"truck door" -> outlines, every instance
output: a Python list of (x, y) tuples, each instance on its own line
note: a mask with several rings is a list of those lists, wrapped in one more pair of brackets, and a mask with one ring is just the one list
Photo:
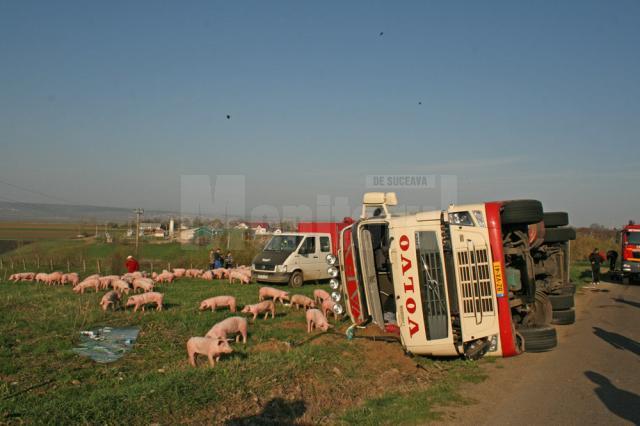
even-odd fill
[(451, 225), (450, 226), (451, 240), (456, 273), (458, 300), (463, 341), (468, 341), (497, 334), (499, 330), (493, 274), (487, 229), (483, 227)]

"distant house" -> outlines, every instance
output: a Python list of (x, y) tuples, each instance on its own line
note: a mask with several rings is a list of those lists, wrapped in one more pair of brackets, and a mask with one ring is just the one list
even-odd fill
[(145, 232), (154, 232), (158, 230), (162, 229), (161, 224), (162, 223), (146, 223), (142, 222), (144, 223), (140, 223), (140, 231)]

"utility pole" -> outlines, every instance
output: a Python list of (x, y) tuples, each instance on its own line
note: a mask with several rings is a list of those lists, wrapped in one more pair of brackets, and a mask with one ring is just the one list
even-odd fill
[(139, 238), (140, 230), (140, 216), (144, 214), (144, 209), (140, 209), (138, 208), (133, 211), (136, 216), (136, 236), (135, 243), (136, 255), (138, 255)]

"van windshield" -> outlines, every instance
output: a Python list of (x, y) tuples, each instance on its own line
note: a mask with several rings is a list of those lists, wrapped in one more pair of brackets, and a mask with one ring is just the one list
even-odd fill
[(274, 236), (269, 242), (263, 251), (274, 251), (278, 252), (283, 251), (294, 251), (298, 246), (304, 236), (284, 235)]

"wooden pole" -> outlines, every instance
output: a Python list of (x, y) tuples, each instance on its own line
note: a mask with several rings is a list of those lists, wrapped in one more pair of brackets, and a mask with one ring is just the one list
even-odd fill
[(86, 273), (86, 263), (84, 258), (82, 258), (83, 272)]
[(152, 260), (150, 263), (150, 271), (153, 272), (154, 270), (154, 264)]
[(97, 273), (100, 274), (101, 274), (100, 261), (99, 259), (95, 260), (97, 261)]
[(10, 258), (10, 265), (12, 272), (14, 269), (14, 265), (13, 258)]
[(49, 261), (50, 265), (50, 272), (53, 272), (53, 262), (51, 258), (50, 259), (50, 263)]
[(36, 266), (39, 271), (40, 268), (40, 261), (39, 256), (36, 256)]
[(67, 259), (67, 272), (70, 272), (70, 262), (68, 258)]
[(24, 258), (22, 258), (23, 270), (26, 271), (26, 263)]
[(170, 271), (171, 271), (171, 266), (170, 262), (168, 263), (167, 264), (167, 270)]
[(3, 261), (0, 257), (0, 269), (4, 269)]

